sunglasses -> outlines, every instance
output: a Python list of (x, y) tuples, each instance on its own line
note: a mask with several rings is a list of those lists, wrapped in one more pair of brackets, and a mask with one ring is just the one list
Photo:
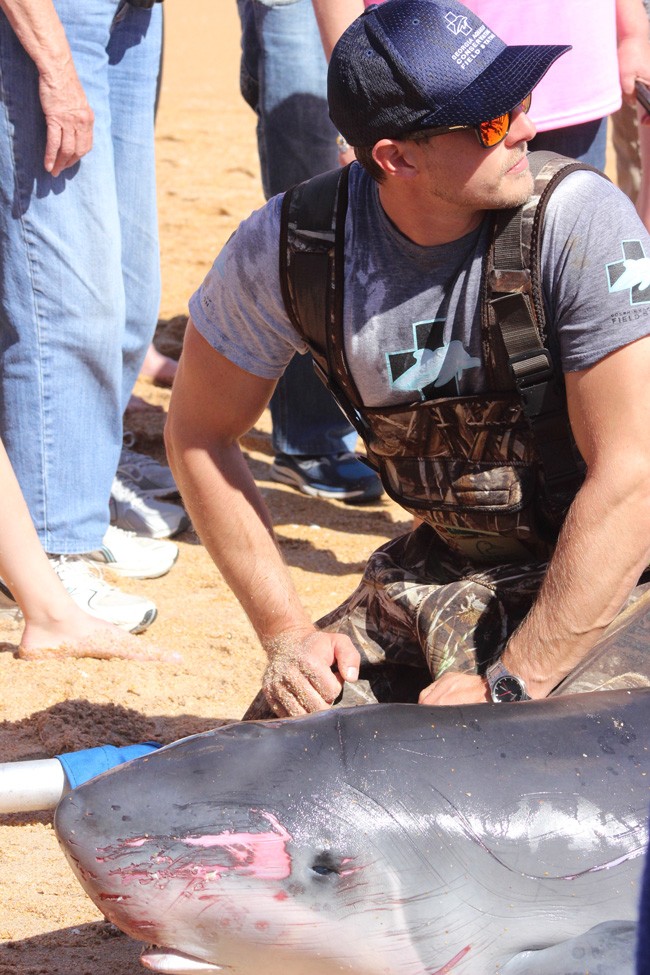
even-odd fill
[(525, 115), (529, 112), (532, 100), (532, 93), (530, 93), (514, 108), (510, 111), (490, 120), (473, 125), (461, 125), (449, 126), (426, 130), (427, 137), (445, 134), (454, 131), (466, 129), (474, 129), (480, 145), (484, 148), (491, 148), (499, 144), (506, 138), (511, 126), (511, 115), (519, 108)]

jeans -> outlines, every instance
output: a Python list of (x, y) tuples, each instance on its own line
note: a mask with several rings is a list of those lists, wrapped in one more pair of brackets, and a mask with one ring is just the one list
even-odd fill
[(607, 127), (607, 117), (584, 123), (539, 133), (528, 145), (529, 151), (546, 150), (558, 153), (591, 165), (604, 172), (605, 167)]
[[(254, 0), (238, 0), (242, 33), (241, 91), (244, 98), (258, 115), (257, 134), (263, 189), (267, 199), (302, 181), (338, 165), (335, 128), (329, 120), (326, 96), (326, 62), (310, 0), (296, 0), (292, 3)], [(326, 455), (354, 449), (357, 436), (330, 395), (313, 371), (311, 355), (295, 355), (279, 383), (270, 403), (273, 428), (273, 445), (276, 452), (298, 455)]]
[(122, 415), (156, 325), (160, 292), (153, 135), (154, 105), (160, 58), (162, 16), (159, 3), (150, 10), (132, 7), (119, 0), (55, 0), (82, 84), (95, 115), (94, 148), (79, 162), (54, 179), (43, 168), (45, 127), (38, 97), (38, 75), (2, 13), (0, 22), (0, 430), (45, 551), (70, 555), (98, 549), (109, 523), (108, 498), (122, 443)]

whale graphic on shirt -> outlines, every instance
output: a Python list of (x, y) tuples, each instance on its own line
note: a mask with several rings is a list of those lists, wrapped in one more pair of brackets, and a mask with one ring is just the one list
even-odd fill
[(469, 355), (459, 340), (455, 339), (435, 349), (424, 348), (414, 350), (413, 355), (416, 361), (392, 383), (393, 388), (399, 391), (418, 391), (432, 383), (437, 387), (444, 386), (454, 378), (459, 379), (463, 371), (480, 366), (480, 359)]
[(623, 291), (637, 287), (643, 291), (647, 290), (650, 286), (650, 258), (645, 257), (636, 259), (626, 259), (622, 263), (625, 269), (613, 284), (610, 284), (609, 292), (618, 292)]

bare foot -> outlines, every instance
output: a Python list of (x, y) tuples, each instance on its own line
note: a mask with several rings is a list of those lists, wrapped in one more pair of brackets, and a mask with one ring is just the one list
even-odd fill
[(37, 624), (26, 622), (17, 657), (26, 660), (36, 660), (80, 658), (139, 660), (155, 662), (178, 662), (182, 660), (181, 654), (162, 649), (141, 638), (125, 632), (117, 627), (81, 613), (81, 617), (73, 621), (58, 622), (54, 624)]
[(153, 344), (149, 344), (140, 373), (140, 377), (145, 379), (156, 385), (171, 387), (176, 373), (178, 364), (175, 360), (159, 352)]

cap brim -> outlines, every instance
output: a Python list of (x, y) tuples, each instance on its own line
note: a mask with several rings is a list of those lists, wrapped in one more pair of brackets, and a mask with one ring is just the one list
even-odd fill
[(539, 83), (554, 62), (563, 54), (571, 49), (571, 45), (530, 45), (526, 46), (507, 46), (484, 71), (459, 94), (454, 100), (420, 121), (420, 128), (454, 125), (474, 125), (506, 113), (522, 101)]

